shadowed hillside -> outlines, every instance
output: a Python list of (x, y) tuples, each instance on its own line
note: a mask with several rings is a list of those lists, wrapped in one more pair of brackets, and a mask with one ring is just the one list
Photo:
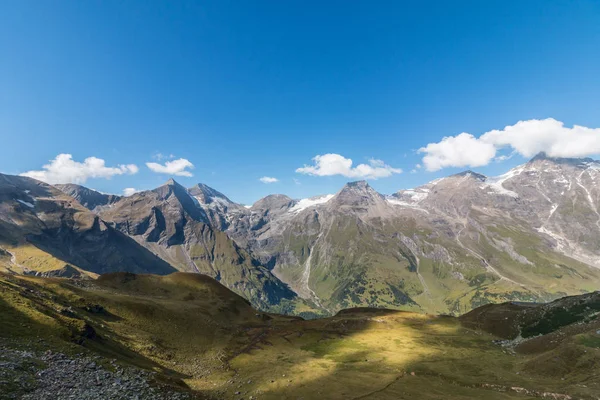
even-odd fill
[(67, 275), (92, 275), (114, 271), (144, 272), (162, 274), (170, 273), (176, 271), (173, 267), (137, 243), (133, 239), (109, 226), (96, 215), (85, 208), (74, 199), (52, 186), (30, 178), (0, 174), (0, 250), (7, 256), (0, 260), (0, 270), (8, 270), (16, 273), (58, 275), (65, 269)]
[[(211, 278), (196, 274), (177, 273), (166, 276), (113, 273), (89, 281), (0, 275), (0, 311), (4, 321), (0, 326), (0, 340), (14, 348), (44, 351), (48, 348), (73, 355), (82, 354), (99, 355), (102, 360), (116, 359), (118, 364), (157, 372), (155, 384), (163, 384), (162, 390), (172, 390), (206, 398), (231, 399), (249, 398), (266, 399), (326, 398), (337, 399), (393, 399), (536, 398), (541, 397), (594, 399), (600, 390), (597, 380), (600, 363), (599, 323), (597, 319), (597, 294), (567, 298), (559, 306), (565, 315), (578, 315), (556, 326), (552, 310), (559, 309), (556, 305), (511, 305), (485, 306), (460, 318), (365, 308), (343, 310), (333, 317), (306, 321), (299, 318), (257, 312), (246, 301)], [(510, 331), (496, 331), (494, 320), (524, 321), (524, 327), (550, 326), (542, 336), (537, 333), (528, 340), (508, 340), (516, 336)], [(27, 388), (11, 385), (9, 390), (25, 392)], [(544, 313), (528, 311), (547, 307)]]

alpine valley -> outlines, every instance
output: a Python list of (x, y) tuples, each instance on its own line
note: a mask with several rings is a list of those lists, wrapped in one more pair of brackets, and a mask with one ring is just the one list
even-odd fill
[(231, 201), (227, 196), (201, 183), (188, 189), (172, 180), (153, 190), (136, 193), (128, 197), (105, 195), (79, 185), (50, 185), (25, 177), (0, 175), (0, 268), (7, 273), (55, 277), (92, 277), (111, 272), (148, 273), (166, 275), (178, 271), (208, 275), (247, 300), (259, 310), (309, 317), (330, 316), (345, 308), (366, 307), (397, 309), (422, 313), (459, 315), (486, 304), (510, 301), (543, 302), (597, 290), (600, 284), (600, 163), (591, 159), (557, 159), (540, 155), (499, 177), (488, 177), (469, 171), (439, 179), (419, 187), (385, 196), (377, 192), (364, 181), (347, 183), (338, 193), (298, 200), (279, 194), (267, 196), (248, 207)]

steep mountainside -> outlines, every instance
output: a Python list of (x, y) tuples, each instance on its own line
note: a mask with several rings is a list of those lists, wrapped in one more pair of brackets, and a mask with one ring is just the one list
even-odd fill
[(600, 327), (598, 317), (600, 313), (600, 290), (586, 294), (561, 298), (550, 303), (537, 304), (533, 303), (517, 303), (489, 304), (478, 308), (460, 317), (463, 324), (476, 329), (481, 329), (497, 336), (509, 339), (529, 339), (557, 331), (564, 327), (574, 325), (583, 325), (587, 328)]
[(540, 154), (529, 162), (513, 169), (500, 177), (490, 178), (468, 172), (464, 174), (462, 180), (446, 178), (413, 190), (398, 192), (395, 197), (406, 204), (451, 215), (465, 215), (471, 210), (492, 215), (490, 209), (494, 208), (496, 213), (511, 223), (523, 223), (530, 227), (551, 243), (551, 247), (583, 262), (600, 267), (600, 241), (597, 236), (600, 231), (600, 219), (598, 211), (600, 204), (600, 188), (595, 180), (600, 176), (600, 163), (589, 159), (556, 159)]
[[(260, 307), (287, 307), (289, 302), (295, 298), (295, 294), (235, 243), (223, 232), (218, 229), (220, 218), (227, 220), (236, 209), (235, 205), (228, 206), (228, 200), (222, 195), (204, 186), (196, 186), (191, 192), (171, 179), (165, 185), (153, 190), (138, 193), (122, 199), (111, 207), (100, 212), (100, 216), (118, 230), (131, 237), (180, 271), (202, 273), (213, 277), (226, 286), (244, 296)], [(216, 229), (211, 223), (217, 224)]]
[(232, 217), (233, 216), (245, 210), (243, 206), (233, 202), (223, 194), (213, 189), (206, 185), (199, 183), (188, 190), (190, 195), (197, 200), (198, 204), (204, 211), (210, 223), (213, 227), (222, 231), (226, 229)]
[(116, 195), (101, 193), (92, 189), (87, 188), (83, 186), (75, 184), (56, 184), (54, 186), (66, 194), (77, 200), (82, 205), (92, 211), (97, 211), (102, 208), (110, 205), (120, 200), (121, 197)]
[(5, 175), (0, 174), (0, 255), (0, 266), (7, 270), (20, 273), (69, 276), (76, 276), (86, 272), (99, 273), (113, 271), (148, 272), (162, 274), (173, 272), (174, 268), (139, 245), (134, 240), (109, 226), (97, 216), (82, 206), (75, 200), (53, 187), (30, 178)]

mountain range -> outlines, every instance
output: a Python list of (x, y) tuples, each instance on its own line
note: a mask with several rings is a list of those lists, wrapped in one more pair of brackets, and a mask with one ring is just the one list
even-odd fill
[(344, 308), (365, 306), (392, 308), (423, 312), (461, 314), (481, 305), (509, 301), (539, 302), (597, 290), (600, 284), (600, 185), (600, 163), (591, 159), (559, 159), (540, 155), (496, 178), (469, 171), (439, 179), (419, 187), (387, 195), (380, 194), (364, 181), (347, 183), (338, 193), (298, 200), (280, 194), (270, 195), (248, 207), (234, 202), (220, 192), (202, 184), (187, 189), (172, 180), (158, 188), (124, 197), (105, 195), (79, 185), (48, 185), (29, 178), (0, 175), (0, 266), (14, 273), (81, 276), (117, 271), (167, 273), (178, 271), (208, 274), (261, 309), (307, 316), (332, 315)]

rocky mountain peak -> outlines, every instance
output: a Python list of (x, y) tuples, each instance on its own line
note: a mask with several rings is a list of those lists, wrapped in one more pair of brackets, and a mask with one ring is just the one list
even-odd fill
[(166, 182), (162, 185), (155, 189), (151, 190), (151, 192), (157, 194), (160, 199), (164, 200), (173, 194), (177, 195), (176, 196), (185, 194), (188, 198), (189, 196), (186, 188), (181, 185), (172, 178)]
[(346, 192), (344, 193), (361, 194), (379, 194), (364, 180), (359, 181), (349, 182), (341, 189), (339, 193)]
[(453, 175), (448, 178), (471, 178), (482, 182), (486, 181), (487, 177), (483, 174), (477, 173), (471, 170), (467, 170)]
[(121, 197), (116, 195), (102, 193), (92, 189), (76, 184), (56, 184), (54, 187), (75, 199), (82, 205), (90, 210), (97, 212), (101, 208), (115, 203), (121, 199)]
[(349, 182), (332, 198), (331, 202), (338, 205), (359, 206), (367, 206), (378, 202), (385, 201), (385, 197), (373, 189), (367, 182), (363, 180), (364, 181)]
[(528, 162), (533, 163), (534, 163), (538, 161), (544, 161), (550, 159), (547, 154), (546, 152), (541, 152), (537, 154)]
[(252, 209), (276, 209), (289, 208), (294, 205), (294, 200), (287, 196), (282, 194), (272, 194), (274, 195), (269, 195), (257, 201), (252, 207)]
[(67, 191), (76, 191), (96, 192), (96, 191), (77, 184), (68, 183), (66, 184), (56, 184), (52, 186), (54, 186), (60, 190), (64, 192)]
[(202, 183), (198, 183), (198, 184), (188, 189), (189, 193), (197, 199), (200, 203), (205, 204), (211, 204), (217, 202), (221, 203), (234, 204), (231, 200), (222, 193)]
[(534, 167), (537, 165), (547, 165), (551, 164), (558, 165), (585, 166), (591, 163), (599, 163), (591, 158), (579, 158), (557, 157), (552, 157), (548, 156), (546, 152), (540, 152), (529, 161), (526, 165), (529, 167)]
[(370, 188), (370, 186), (366, 180), (361, 180), (359, 181), (355, 181), (346, 183), (345, 187), (360, 188), (365, 189)]
[(167, 203), (172, 210), (184, 210), (192, 218), (197, 221), (207, 222), (208, 221), (204, 211), (198, 206), (198, 201), (189, 193), (187, 188), (178, 183), (174, 179), (170, 179), (166, 183), (159, 187), (150, 191), (141, 192), (131, 196), (132, 200), (134, 198), (138, 201), (144, 201), (148, 204), (153, 204), (157, 201)]

